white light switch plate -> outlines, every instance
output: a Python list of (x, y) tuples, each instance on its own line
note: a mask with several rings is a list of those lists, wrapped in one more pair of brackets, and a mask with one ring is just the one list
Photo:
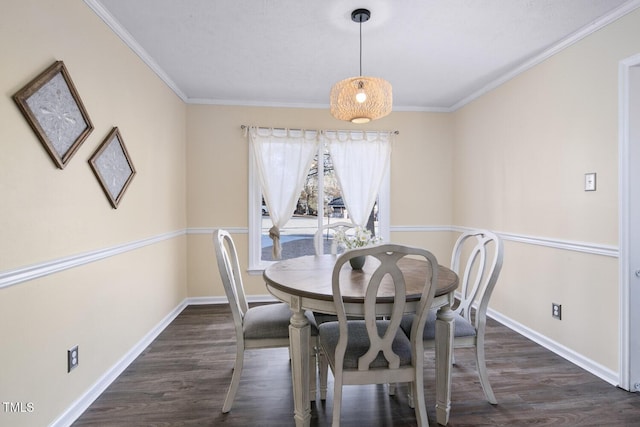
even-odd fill
[(595, 191), (596, 189), (596, 173), (586, 173), (585, 176), (585, 191)]

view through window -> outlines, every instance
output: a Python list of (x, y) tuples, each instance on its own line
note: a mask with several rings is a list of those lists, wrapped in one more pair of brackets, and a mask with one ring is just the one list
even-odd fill
[[(280, 239), (282, 247), (282, 259), (315, 254), (313, 238), (317, 230), (325, 225), (340, 222), (351, 222), (348, 211), (345, 206), (329, 153), (327, 148), (322, 144), (320, 150), (315, 156), (305, 180), (304, 186), (299, 196), (293, 215), (284, 228), (280, 229)], [(269, 230), (272, 226), (267, 207), (262, 197), (261, 209), (260, 262), (273, 261), (272, 252), (273, 241), (269, 236)], [(379, 235), (378, 216), (378, 202), (377, 200), (368, 219), (367, 228), (375, 235)], [(329, 252), (332, 237), (328, 235), (324, 238), (325, 253)]]

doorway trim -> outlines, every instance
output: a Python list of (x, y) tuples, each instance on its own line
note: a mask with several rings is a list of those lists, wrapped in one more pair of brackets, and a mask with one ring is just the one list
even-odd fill
[(631, 328), (635, 328), (635, 333), (639, 333), (640, 325), (631, 325), (631, 275), (630, 218), (631, 214), (630, 209), (630, 151), (631, 137), (630, 110), (631, 68), (640, 66), (640, 53), (623, 60), (619, 63), (619, 324), (619, 386), (628, 391), (640, 392), (640, 379), (631, 377), (632, 362), (636, 366), (640, 361), (640, 355), (632, 355), (630, 342), (632, 333)]

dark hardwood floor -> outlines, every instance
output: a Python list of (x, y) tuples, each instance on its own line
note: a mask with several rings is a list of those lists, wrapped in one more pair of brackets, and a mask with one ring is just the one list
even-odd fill
[[(235, 349), (233, 328), (228, 306), (188, 306), (91, 406), (73, 425), (77, 427), (86, 426), (294, 426), (290, 369), (287, 349), (254, 350), (246, 353), (244, 372), (233, 408), (227, 415), (220, 412), (231, 376)], [(496, 322), (488, 320), (487, 355), (489, 375), (499, 404), (494, 407), (486, 402), (476, 374), (472, 349), (456, 349), (456, 365), (453, 370), (450, 426), (640, 426), (640, 394), (626, 392), (607, 383)], [(376, 426), (415, 426), (414, 412), (406, 403), (406, 386), (400, 385), (395, 396), (388, 396), (386, 386), (346, 386), (343, 395), (342, 425), (363, 427)], [(435, 426), (434, 363), (432, 352), (425, 355), (425, 391), (430, 425)], [(312, 407), (312, 426), (330, 426), (332, 403), (332, 383), (330, 374), (328, 400)]]

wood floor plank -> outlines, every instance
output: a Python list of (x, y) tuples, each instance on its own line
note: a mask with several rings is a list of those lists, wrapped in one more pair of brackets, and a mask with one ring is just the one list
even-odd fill
[[(221, 414), (222, 404), (230, 381), (235, 354), (235, 340), (230, 311), (226, 305), (188, 306), (75, 422), (73, 426), (243, 426), (278, 427), (294, 425), (290, 367), (287, 349), (254, 350), (246, 353), (244, 371), (232, 410), (227, 414)], [(485, 400), (476, 372), (472, 349), (458, 349), (452, 376), (452, 405), (449, 427), (475, 426), (600, 426), (615, 427), (640, 426), (640, 394), (626, 392), (609, 384), (489, 318), (487, 329), (487, 367), (498, 405), (492, 406)], [(346, 386), (343, 395), (342, 425), (359, 427), (416, 426), (414, 411), (407, 406), (406, 386), (399, 384), (396, 396), (389, 396), (386, 386)], [(430, 425), (435, 426), (434, 354), (425, 353), (425, 394)], [(330, 426), (333, 382), (330, 375), (328, 401), (312, 405), (312, 426)]]

